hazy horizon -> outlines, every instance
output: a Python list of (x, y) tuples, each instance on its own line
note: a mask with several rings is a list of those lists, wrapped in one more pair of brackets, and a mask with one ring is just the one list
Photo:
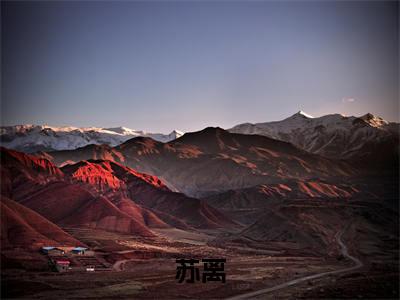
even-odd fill
[(2, 1), (2, 125), (29, 124), (47, 124), (51, 126), (102, 127), (124, 127), (151, 132), (168, 133), (175, 129), (186, 132), (200, 130), (209, 126), (228, 128), (244, 122), (253, 123), (282, 120), (301, 110), (315, 117), (335, 113), (360, 116), (369, 112), (390, 121), (399, 121), (398, 92), (398, 2), (239, 2), (19, 2)]
[[(268, 122), (281, 121), (292, 116), (300, 111), (299, 110), (281, 119), (271, 120), (254, 121), (250, 121), (239, 123), (233, 124), (227, 127), (223, 127), (218, 125), (207, 125), (201, 128), (197, 128), (192, 130), (186, 131), (182, 130), (179, 128), (174, 128), (169, 131), (163, 131), (165, 132), (160, 131), (156, 132), (154, 131), (150, 131), (145, 128), (138, 128), (126, 126), (123, 124), (116, 126), (107, 126), (103, 125), (99, 126), (78, 126), (74, 124), (50, 124), (45, 122), (33, 123), (29, 123), (7, 124), (1, 124), (1, 126), (8, 126), (31, 125), (43, 126), (58, 127), (70, 127), (85, 128), (89, 128), (93, 127), (106, 129), (110, 128), (114, 128), (123, 127), (128, 128), (134, 130), (142, 131), (150, 133), (155, 133), (168, 134), (175, 130), (181, 131), (185, 133), (186, 132), (193, 132), (202, 130), (207, 127), (220, 127), (224, 129), (229, 129), (237, 125), (244, 123), (259, 123)], [(317, 116), (308, 114), (309, 113), (305, 111), (301, 111), (313, 118), (317, 118), (322, 117), (327, 115), (338, 114), (333, 112), (326, 114)], [(360, 115), (356, 115), (353, 117), (360, 117), (366, 114), (372, 112), (367, 112)], [(379, 115), (373, 114), (377, 117), (381, 117)], [(385, 120), (391, 122), (399, 122), (397, 121), (393, 121)], [(350, 118), (350, 115), (343, 115)]]

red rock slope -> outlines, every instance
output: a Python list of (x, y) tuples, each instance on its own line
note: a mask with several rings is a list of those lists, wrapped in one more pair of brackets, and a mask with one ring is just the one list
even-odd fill
[[(213, 228), (229, 226), (235, 226), (236, 224), (217, 210), (208, 205), (204, 201), (188, 197), (183, 194), (170, 191), (161, 180), (156, 177), (141, 173), (115, 162), (99, 160), (92, 160), (81, 162), (73, 165), (69, 165), (62, 168), (63, 172), (74, 180), (74, 182), (79, 181), (85, 185), (90, 185), (98, 191), (100, 191), (126, 212), (132, 212), (136, 210), (126, 199), (130, 199), (144, 207), (154, 210), (155, 213), (160, 212), (166, 213), (174, 217), (182, 220), (186, 223), (192, 226), (202, 228)], [(158, 217), (166, 222), (170, 222), (161, 215)], [(154, 222), (154, 215), (147, 215), (151, 216)], [(123, 205), (119, 202), (124, 199)]]
[(62, 229), (39, 214), (28, 208), (1, 195), (1, 248), (4, 249), (19, 247), (31, 249), (37, 249), (44, 245), (59, 246), (72, 246), (85, 245), (62, 230)]

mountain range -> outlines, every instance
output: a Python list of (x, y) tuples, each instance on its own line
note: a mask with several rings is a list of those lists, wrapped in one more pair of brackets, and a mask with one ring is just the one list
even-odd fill
[(333, 114), (315, 118), (302, 111), (300, 111), (295, 114), (281, 121), (258, 123), (245, 123), (232, 127), (229, 131), (235, 133), (263, 135), (275, 139), (289, 142), (298, 147), (309, 152), (332, 158), (346, 159), (353, 158), (367, 158), (373, 154), (375, 145), (379, 144), (381, 149), (388, 145), (394, 146), (398, 144), (399, 130), (399, 123), (388, 122), (381, 118), (368, 113), (360, 117), (348, 116), (344, 116), (340, 114)]
[[(221, 227), (225, 228), (234, 227), (236, 223), (202, 200), (191, 198), (179, 193), (171, 192), (158, 177), (141, 173), (114, 162), (103, 160), (85, 161), (59, 168), (46, 159), (1, 147), (1, 175), (2, 231), (1, 238), (6, 242), (1, 246), (10, 247), (24, 243), (28, 248), (51, 241), (56, 243), (79, 244), (73, 238), (63, 231), (62, 227), (75, 226), (130, 234), (146, 237), (154, 237), (153, 228), (200, 228), (209, 229)], [(21, 238), (20, 232), (25, 232)], [(30, 236), (24, 240), (23, 236)]]
[[(337, 114), (314, 118), (301, 111), (286, 119), (276, 122), (239, 125), (227, 130), (217, 127), (209, 127), (200, 131), (183, 134), (174, 132), (158, 141), (159, 136), (148, 136), (143, 132), (133, 131), (126, 128), (89, 128), (30, 126), (1, 127), (3, 145), (36, 153), (32, 155), (2, 148), (2, 195), (39, 213), (53, 223), (65, 225), (77, 223), (92, 227), (127, 232), (134, 232), (151, 236), (151, 226), (204, 227), (216, 227), (235, 222), (221, 216), (218, 209), (242, 208), (251, 203), (251, 207), (263, 207), (266, 197), (270, 201), (291, 198), (349, 198), (368, 194), (375, 195), (376, 191), (366, 187), (363, 178), (394, 174), (398, 169), (398, 125), (368, 114), (359, 118), (347, 117)], [(66, 203), (58, 214), (61, 201)], [(184, 216), (189, 212), (190, 218)]]
[[(267, 125), (242, 125), (228, 131), (218, 127), (209, 127), (196, 132), (190, 132), (164, 143), (147, 136), (137, 136), (120, 143), (86, 144), (82, 147), (60, 150), (43, 150), (40, 144), (24, 144), (28, 153), (1, 147), (1, 196), (2, 216), (1, 247), (11, 252), (13, 248), (36, 249), (42, 245), (86, 245), (67, 230), (71, 228), (111, 232), (147, 239), (156, 239), (163, 230), (213, 233), (215, 238), (209, 242), (224, 246), (237, 243), (259, 249), (267, 248), (285, 251), (292, 246), (308, 253), (335, 252), (336, 242), (332, 237), (343, 224), (343, 217), (354, 221), (362, 231), (361, 236), (368, 241), (368, 228), (377, 228), (377, 238), (383, 246), (387, 238), (393, 239), (394, 234), (386, 235), (394, 226), (397, 214), (393, 210), (392, 198), (398, 200), (398, 124), (390, 124), (376, 117), (348, 118), (338, 115), (312, 118), (300, 112), (285, 120)], [(45, 136), (43, 129), (20, 135), (15, 132), (16, 139), (29, 139), (34, 135)], [(56, 143), (72, 136), (65, 132), (60, 135), (53, 131), (49, 136)], [(269, 129), (264, 132), (234, 132), (253, 127)], [(324, 141), (328, 139), (325, 147), (307, 147)], [(272, 131), (274, 127), (275, 138), (268, 136)], [(296, 135), (305, 137), (296, 141)]]
[(8, 148), (30, 153), (38, 151), (64, 150), (77, 148), (92, 144), (106, 144), (111, 146), (115, 146), (120, 144), (131, 138), (141, 136), (148, 136), (158, 141), (165, 142), (175, 139), (184, 134), (180, 131), (174, 130), (170, 134), (152, 133), (134, 130), (124, 127), (107, 128), (89, 127), (85, 128), (71, 127), (58, 127), (43, 125), (18, 125), (14, 126), (2, 126), (0, 129), (0, 137), (1, 145)]
[[(234, 133), (262, 135), (277, 140), (288, 142), (308, 152), (335, 159), (353, 159), (364, 160), (375, 156), (376, 151), (385, 152), (385, 157), (393, 158), (398, 151), (390, 153), (399, 144), (399, 123), (388, 122), (381, 118), (368, 113), (360, 117), (346, 116), (339, 114), (332, 114), (315, 118), (304, 112), (300, 111), (295, 114), (281, 121), (258, 123), (245, 123), (237, 125), (227, 130)], [(130, 129), (125, 127), (105, 128), (91, 127), (87, 128), (42, 126), (34, 125), (0, 126), (0, 144), (5, 147), (29, 153), (41, 151), (72, 150), (90, 145), (105, 145), (114, 147), (123, 143), (134, 137), (149, 137), (159, 142), (167, 143), (180, 137), (185, 133), (175, 130), (169, 134), (151, 133)]]
[(280, 141), (257, 135), (248, 135), (231, 133), (220, 128), (210, 127), (200, 131), (189, 133), (177, 139), (167, 143), (161, 143), (147, 137), (134, 138), (122, 144), (115, 147), (92, 145), (72, 150), (56, 151), (37, 154), (51, 161), (60, 166), (76, 163), (83, 160), (98, 159), (104, 159), (111, 160), (136, 170), (156, 176), (162, 180), (170, 189), (194, 197), (201, 197), (226, 191), (232, 189), (237, 189), (249, 187), (261, 184), (270, 184), (281, 183), (286, 180), (306, 181), (311, 180), (333, 180), (337, 178), (349, 177), (357, 174), (355, 168), (347, 162), (337, 161), (316, 155), (297, 148), (289, 143)]

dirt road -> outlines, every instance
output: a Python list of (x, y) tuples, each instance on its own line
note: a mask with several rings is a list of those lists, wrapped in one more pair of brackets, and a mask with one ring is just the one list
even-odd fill
[(122, 260), (115, 262), (112, 268), (114, 269), (112, 270), (119, 271), (123, 271), (124, 269), (124, 264), (128, 261), (130, 260), (124, 259), (126, 260)]
[(353, 256), (348, 253), (348, 249), (341, 239), (342, 235), (347, 230), (345, 229), (336, 234), (336, 240), (341, 248), (341, 252), (343, 256), (351, 260), (355, 263), (354, 266), (332, 271), (325, 272), (307, 276), (296, 279), (277, 285), (273, 287), (267, 288), (252, 292), (247, 293), (229, 298), (227, 300), (232, 300), (247, 299), (252, 298), (285, 288), (302, 282), (327, 276), (332, 275), (353, 271), (362, 267), (363, 263), (357, 258)]

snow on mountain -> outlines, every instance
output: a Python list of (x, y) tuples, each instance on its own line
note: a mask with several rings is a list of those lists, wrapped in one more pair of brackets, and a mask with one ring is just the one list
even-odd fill
[(314, 118), (314, 117), (308, 114), (303, 111), (300, 110), (297, 114), (303, 116), (307, 118)]
[(300, 111), (284, 120), (278, 121), (252, 124), (248, 123), (241, 124), (233, 127), (228, 131), (235, 133), (263, 135), (272, 138), (292, 143), (298, 147), (312, 153), (320, 154), (327, 157), (340, 158), (349, 158), (361, 154), (357, 152), (361, 149), (365, 150), (368, 145), (374, 144), (398, 137), (399, 131), (399, 123), (389, 123), (381, 118), (368, 113), (360, 117), (348, 116), (344, 116), (340, 114), (331, 114), (316, 118), (309, 115), (302, 111)]
[(80, 128), (76, 127), (56, 127), (45, 125), (18, 125), (14, 126), (4, 126), (0, 127), (0, 144), (5, 147), (22, 151), (27, 152), (59, 150), (71, 150), (91, 144), (106, 144), (112, 146), (118, 145), (129, 139), (140, 136), (150, 137), (161, 142), (167, 142), (175, 139), (183, 135), (183, 132), (175, 130), (168, 134), (154, 133), (150, 133), (142, 131), (133, 130), (125, 127), (105, 128), (91, 127)]

